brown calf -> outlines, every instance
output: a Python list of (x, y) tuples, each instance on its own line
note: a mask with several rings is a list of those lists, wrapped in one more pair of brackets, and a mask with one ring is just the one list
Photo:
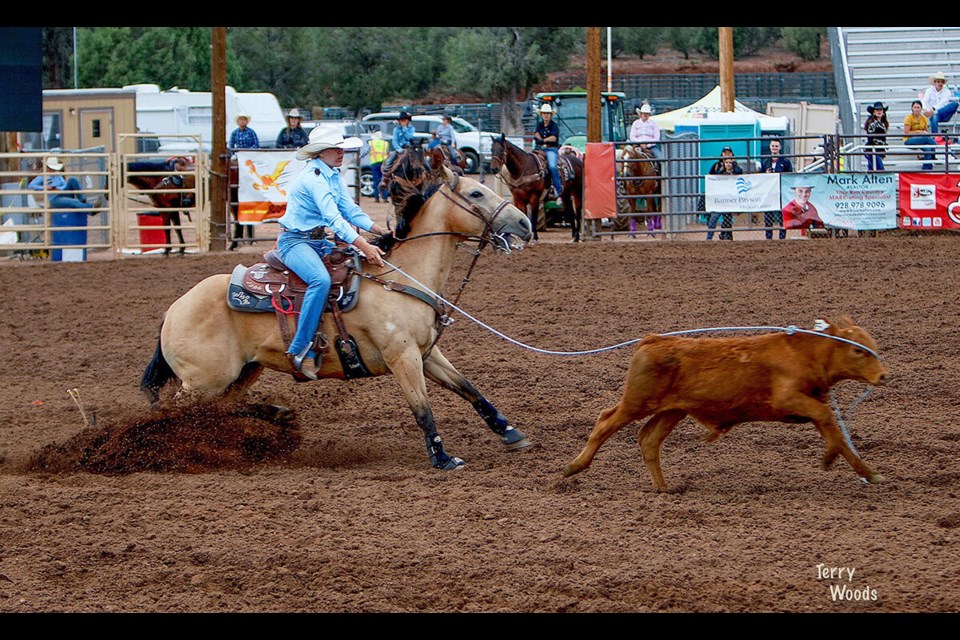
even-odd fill
[(638, 434), (639, 445), (657, 491), (667, 490), (659, 461), (660, 446), (681, 419), (689, 415), (711, 430), (706, 441), (711, 442), (739, 423), (754, 421), (798, 423), (813, 422), (825, 440), (826, 450), (823, 460), (825, 469), (841, 454), (860, 476), (874, 484), (887, 479), (869, 468), (845, 441), (828, 402), (829, 389), (841, 380), (850, 379), (881, 386), (886, 381), (887, 371), (875, 355), (877, 346), (871, 335), (844, 316), (821, 332), (854, 342), (869, 349), (812, 333), (776, 333), (740, 338), (692, 338), (649, 335), (641, 341), (632, 357), (620, 403), (602, 411), (583, 451), (563, 470), (566, 477), (586, 469), (604, 440), (629, 423), (651, 416)]

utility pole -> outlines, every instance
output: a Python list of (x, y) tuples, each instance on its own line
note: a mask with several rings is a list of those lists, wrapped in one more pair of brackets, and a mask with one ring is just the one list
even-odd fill
[(587, 138), (587, 142), (600, 142), (602, 138), (601, 132), (602, 128), (601, 109), (602, 98), (601, 77), (601, 33), (599, 27), (587, 27)]
[(225, 103), (226, 75), (226, 27), (211, 27), (211, 89), (213, 116), (210, 183), (209, 187), (210, 217), (209, 249), (227, 249), (228, 227), (227, 223), (229, 168), (229, 156), (227, 152)]
[(733, 46), (732, 27), (718, 27), (719, 64), (721, 92), (721, 112), (735, 112), (735, 91)]

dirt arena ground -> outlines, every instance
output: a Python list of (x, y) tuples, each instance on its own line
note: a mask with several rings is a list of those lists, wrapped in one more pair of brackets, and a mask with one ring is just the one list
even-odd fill
[[(267, 371), (255, 387), (251, 400), (286, 404), (295, 414), (274, 424), (238, 406), (153, 412), (137, 387), (166, 307), (200, 279), (257, 260), (257, 251), (165, 257), (153, 256), (63, 264), (8, 261), (3, 264), (0, 372), (0, 612), (953, 612), (960, 601), (960, 430), (956, 384), (960, 375), (960, 238), (883, 237), (773, 242), (544, 242), (512, 255), (485, 255), (460, 301), (463, 310), (517, 341), (545, 350), (593, 350), (655, 332), (726, 326), (811, 326), (814, 319), (848, 314), (875, 336), (893, 380), (860, 403), (848, 422), (854, 442), (868, 463), (892, 482), (863, 486), (845, 462), (821, 469), (822, 440), (811, 425), (746, 424), (708, 445), (702, 427), (685, 419), (663, 446), (663, 469), (675, 493), (655, 494), (636, 444), (636, 424), (611, 437), (586, 473), (564, 480), (560, 471), (579, 451), (600, 410), (617, 402), (632, 347), (577, 357), (541, 354), (509, 343), (462, 316), (441, 338), (445, 354), (536, 444), (508, 453), (465, 402), (431, 384), (432, 405), (449, 452), (468, 461), (459, 472), (430, 469), (420, 432), (391, 377), (298, 384), (289, 376)], [(865, 386), (847, 381), (836, 388), (840, 404), (849, 407)], [(463, 254), (447, 287), (454, 292), (468, 262)]]

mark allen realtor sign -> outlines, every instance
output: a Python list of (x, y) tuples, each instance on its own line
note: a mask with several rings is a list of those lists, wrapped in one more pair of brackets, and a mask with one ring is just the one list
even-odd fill
[(825, 226), (858, 230), (892, 229), (897, 227), (897, 174), (865, 173), (824, 174), (820, 173), (785, 173), (776, 174), (708, 175), (706, 179), (705, 203), (707, 211), (728, 213), (780, 211), (795, 198), (794, 187), (802, 184), (810, 191), (809, 202)]

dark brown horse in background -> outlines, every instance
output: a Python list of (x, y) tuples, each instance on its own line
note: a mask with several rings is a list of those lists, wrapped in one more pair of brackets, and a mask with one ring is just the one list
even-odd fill
[(188, 158), (178, 157), (163, 161), (136, 161), (127, 163), (126, 182), (135, 188), (143, 191), (157, 209), (156, 214), (162, 218), (166, 245), (163, 254), (168, 255), (172, 249), (171, 240), (171, 228), (175, 231), (180, 244), (179, 253), (183, 254), (186, 244), (182, 230), (181, 213), (185, 214), (189, 222), (193, 222), (188, 210), (195, 205), (196, 183), (195, 166)]
[[(541, 205), (544, 195), (551, 183), (546, 157), (541, 151), (528, 152), (514, 144), (503, 133), (492, 141), (491, 170), (499, 175), (509, 187), (516, 207), (528, 214), (534, 234), (533, 241), (538, 240), (538, 230), (545, 228), (545, 221), (540, 215)], [(561, 170), (562, 188), (561, 198), (564, 205), (564, 219), (571, 219), (573, 241), (579, 241), (582, 222), (583, 164), (575, 155), (561, 154), (558, 158), (558, 166)], [(564, 172), (560, 163), (566, 163), (568, 177), (564, 180)]]
[(467, 165), (465, 157), (458, 151), (454, 148), (446, 145), (440, 144), (424, 152), (426, 161), (431, 170), (436, 170), (435, 168), (445, 165), (462, 177), (466, 173)]
[[(629, 197), (621, 199), (620, 212), (635, 214), (640, 212), (641, 200), (645, 212), (652, 215), (643, 216), (649, 232), (662, 230), (662, 216), (660, 212), (660, 197), (648, 197), (661, 194), (661, 183), (656, 165), (657, 161), (654, 155), (638, 145), (626, 145), (619, 151), (620, 161), (617, 172), (625, 178), (623, 182), (623, 194)], [(629, 229), (632, 234), (637, 230), (637, 216), (629, 216)], [(619, 219), (614, 228), (621, 231), (625, 230), (627, 219)]]

